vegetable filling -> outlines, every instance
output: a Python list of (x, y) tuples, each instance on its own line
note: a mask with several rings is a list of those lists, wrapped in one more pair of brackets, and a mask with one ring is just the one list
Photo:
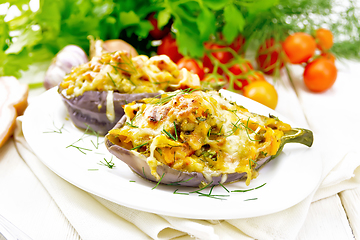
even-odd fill
[(124, 106), (126, 122), (120, 129), (111, 129), (107, 138), (113, 143), (132, 151), (139, 156), (144, 156), (154, 176), (159, 179), (156, 169), (157, 165), (164, 164), (176, 170), (190, 172), (199, 172), (206, 176), (217, 176), (221, 174), (238, 173), (247, 172), (246, 184), (249, 184), (251, 179), (257, 176), (256, 166), (258, 160), (264, 157), (277, 154), (284, 132), (291, 130), (291, 126), (272, 116), (268, 117), (258, 115), (251, 113), (245, 108), (223, 98), (218, 92), (212, 91), (206, 92), (188, 89), (169, 93), (163, 94), (160, 99), (154, 98), (145, 99), (140, 102), (134, 102)]

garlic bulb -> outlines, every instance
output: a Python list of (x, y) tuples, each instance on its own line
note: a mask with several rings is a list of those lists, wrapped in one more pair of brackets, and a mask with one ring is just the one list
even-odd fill
[(54, 58), (45, 75), (44, 82), (44, 88), (49, 89), (57, 85), (64, 79), (65, 75), (71, 72), (72, 67), (80, 65), (88, 62), (88, 58), (86, 54), (83, 49), (75, 45), (67, 45), (60, 51), (58, 53)]
[(95, 56), (100, 56), (104, 53), (109, 53), (117, 51), (125, 51), (130, 53), (131, 57), (135, 57), (139, 55), (137, 51), (132, 45), (120, 39), (112, 39), (104, 41), (99, 39), (90, 38), (90, 58), (92, 58)]

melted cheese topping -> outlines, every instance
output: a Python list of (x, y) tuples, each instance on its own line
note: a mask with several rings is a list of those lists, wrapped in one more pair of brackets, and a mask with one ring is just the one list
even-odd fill
[[(223, 99), (216, 91), (208, 92), (197, 91), (193, 92), (177, 91), (173, 93), (164, 94), (161, 99), (145, 99), (143, 103), (132, 103), (124, 106), (127, 122), (122, 128), (111, 130), (108, 135), (110, 141), (145, 156), (154, 176), (159, 178), (155, 168), (160, 164), (165, 164), (180, 171), (201, 172), (206, 179), (223, 174), (247, 172), (247, 184), (258, 175), (255, 170), (257, 160), (268, 155), (275, 155), (280, 145), (281, 138), (285, 131), (291, 130), (291, 126), (276, 119), (253, 114), (243, 107)], [(223, 175), (223, 182), (227, 176)]]
[(178, 89), (195, 88), (200, 88), (200, 81), (198, 75), (192, 73), (185, 69), (179, 70), (176, 64), (170, 60), (168, 56), (164, 55), (156, 56), (149, 58), (146, 56), (142, 55), (131, 58), (127, 52), (118, 51), (113, 53), (106, 53), (101, 56), (94, 57), (91, 61), (78, 67), (72, 69), (71, 73), (65, 77), (60, 86), (63, 95), (69, 97), (73, 97), (81, 95), (86, 91), (114, 91), (122, 93), (138, 93), (166, 91), (173, 91)]

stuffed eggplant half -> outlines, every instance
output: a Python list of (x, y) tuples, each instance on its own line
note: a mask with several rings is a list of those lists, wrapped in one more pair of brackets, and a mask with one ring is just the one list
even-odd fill
[(302, 129), (292, 129), (290, 125), (283, 122), (273, 116), (267, 117), (251, 113), (245, 108), (225, 99), (216, 91), (208, 91), (210, 92), (183, 90), (164, 94), (160, 99), (150, 98), (124, 105), (125, 114), (117, 124), (105, 137), (105, 143), (109, 151), (118, 158), (128, 164), (131, 169), (142, 177), (152, 181), (168, 184), (197, 187), (205, 184), (214, 185), (245, 179), (247, 186), (252, 178), (256, 178), (261, 167), (280, 153), (285, 143), (290, 142), (296, 142), (311, 146), (313, 139), (312, 131)]
[(58, 91), (65, 103), (71, 119), (76, 127), (85, 129), (89, 127), (100, 134), (105, 135), (118, 121), (123, 116), (124, 112), (122, 106), (130, 102), (144, 98), (154, 97), (166, 91), (174, 91), (179, 89), (194, 88), (200, 88), (200, 81), (198, 76), (188, 71), (184, 68), (179, 70), (176, 64), (164, 55), (149, 58), (143, 55), (137, 56), (132, 58), (127, 52), (118, 51), (93, 57), (91, 61), (74, 68), (72, 70), (59, 85)]

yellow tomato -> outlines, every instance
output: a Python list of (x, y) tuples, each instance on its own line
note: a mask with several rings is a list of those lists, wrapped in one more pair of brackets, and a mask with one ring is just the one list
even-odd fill
[(268, 107), (272, 109), (275, 109), (277, 105), (278, 99), (278, 95), (275, 89), (271, 84), (266, 81), (254, 81), (256, 82), (252, 82), (244, 88), (244, 91), (243, 95)]

